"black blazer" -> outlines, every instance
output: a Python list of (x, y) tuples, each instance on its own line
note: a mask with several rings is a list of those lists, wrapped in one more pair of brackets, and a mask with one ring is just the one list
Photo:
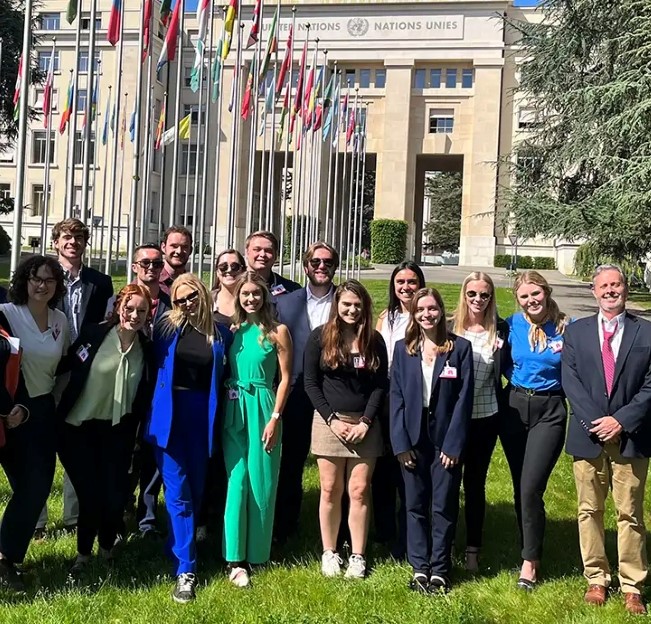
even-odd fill
[(277, 300), (278, 298), (301, 289), (301, 285), (289, 279), (288, 279), (277, 273), (272, 271), (268, 287), (273, 298)]
[[(64, 390), (57, 408), (57, 416), (63, 422), (79, 398), (86, 383), (91, 367), (99, 348), (113, 326), (105, 321), (99, 324), (89, 324), (83, 327), (79, 336), (62, 359), (57, 370), (57, 374), (71, 373), (69, 382)], [(143, 373), (137, 391), (132, 408), (131, 413), (142, 417), (150, 407), (156, 378), (156, 360), (151, 340), (147, 338), (143, 332), (139, 332), (138, 337), (142, 346), (144, 363)], [(86, 346), (89, 355), (83, 363), (76, 353), (81, 346)]]
[(311, 332), (307, 310), (307, 292), (305, 287), (277, 298), (276, 303), (276, 309), (279, 322), (287, 326), (292, 338), (293, 348), (292, 386), (303, 384), (303, 363), (305, 347)]
[(651, 323), (626, 312), (621, 345), (617, 356), (614, 383), (611, 396), (607, 396), (598, 330), (598, 315), (580, 319), (567, 326), (564, 336), (564, 347), (562, 353), (562, 385), (571, 407), (572, 416), (569, 420), (566, 452), (576, 457), (593, 458), (599, 455), (603, 446), (596, 436), (589, 434), (593, 420), (611, 414), (622, 426), (620, 451), (624, 457), (651, 457)]
[[(84, 265), (81, 272), (82, 291), (80, 329), (87, 323), (100, 323), (105, 320), (105, 316), (108, 302), (113, 295), (113, 284), (110, 276), (106, 275), (95, 269)], [(58, 303), (57, 308), (65, 312), (63, 297)]]
[[(474, 385), (473, 359), (471, 344), (466, 340), (453, 334), (448, 334), (454, 343), (454, 349), (443, 357), (437, 357), (435, 362), (427, 425), (430, 439), (436, 447), (449, 456), (458, 457), (463, 453), (472, 416)], [(421, 437), (423, 413), (423, 381), (420, 355), (408, 355), (404, 339), (396, 344), (391, 368), (390, 397), (390, 434), (393, 451), (395, 455), (414, 449)], [(457, 379), (440, 379), (445, 363), (457, 369)]]

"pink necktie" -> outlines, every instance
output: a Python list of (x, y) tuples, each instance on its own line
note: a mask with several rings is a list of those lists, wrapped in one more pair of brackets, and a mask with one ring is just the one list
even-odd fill
[(606, 331), (605, 324), (602, 325), (603, 331), (602, 360), (607, 392), (610, 397), (613, 387), (615, 371), (615, 358), (611, 343), (614, 336), (617, 330), (617, 326), (616, 324), (612, 332)]

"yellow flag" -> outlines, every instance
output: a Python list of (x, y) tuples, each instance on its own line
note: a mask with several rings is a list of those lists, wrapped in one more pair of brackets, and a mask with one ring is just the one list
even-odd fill
[(191, 118), (191, 114), (189, 114), (181, 120), (179, 124), (179, 139), (190, 139)]

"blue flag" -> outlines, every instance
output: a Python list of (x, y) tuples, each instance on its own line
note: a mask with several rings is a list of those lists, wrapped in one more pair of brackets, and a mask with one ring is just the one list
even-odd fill
[(131, 115), (130, 122), (129, 130), (130, 134), (130, 141), (133, 143), (135, 140), (136, 110), (135, 112), (135, 108)]
[(110, 90), (107, 102), (103, 127), (102, 136), (102, 145), (106, 145), (108, 140), (109, 122), (110, 117), (109, 113), (110, 109)]

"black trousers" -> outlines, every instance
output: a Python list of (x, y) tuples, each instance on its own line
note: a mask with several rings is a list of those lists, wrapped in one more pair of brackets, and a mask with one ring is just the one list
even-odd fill
[(3, 467), (12, 490), (12, 494), (5, 508), (0, 527), (0, 551), (10, 563), (21, 563), (25, 556), (39, 517), (50, 492), (54, 476), (56, 461), (56, 438), (55, 403), (51, 394), (46, 394), (29, 400), (27, 407), (31, 413), (27, 422), (13, 429), (6, 429), (6, 445), (0, 451), (0, 463)]
[[(509, 413), (505, 415), (508, 421), (502, 428), (502, 441), (505, 448), (509, 447), (514, 459), (521, 457), (521, 468), (519, 472), (519, 485), (522, 526), (522, 559), (532, 561), (540, 560), (542, 556), (546, 517), (545, 513), (544, 496), (548, 481), (561, 453), (565, 437), (567, 417), (567, 410), (564, 396), (528, 395), (511, 388), (509, 395)], [(517, 465), (511, 469), (517, 472)]]
[(227, 476), (224, 461), (223, 453), (217, 451), (208, 461), (208, 466), (203, 495), (202, 505), (197, 518), (197, 526), (211, 526), (216, 535), (222, 535), (225, 510), (227, 485)]
[(129, 474), (137, 424), (134, 418), (126, 416), (114, 427), (111, 421), (99, 420), (89, 420), (78, 426), (64, 424), (60, 433), (59, 456), (77, 493), (79, 504), (79, 512), (77, 530), (77, 548), (80, 555), (90, 555), (96, 537), (100, 547), (109, 550), (113, 547), (117, 535), (123, 525), (122, 519), (126, 501), (129, 494)]
[(424, 433), (414, 451), (416, 455), (416, 465), (414, 469), (408, 469), (401, 467), (405, 488), (407, 535), (407, 553), (409, 562), (414, 570), (429, 574), (448, 576), (452, 568), (451, 553), (459, 511), (459, 498), (462, 472), (460, 463), (449, 469), (443, 467), (439, 459), (440, 452)]
[(162, 479), (157, 465), (153, 448), (150, 444), (144, 441), (140, 441), (134, 456), (134, 473), (137, 478), (139, 489), (136, 512), (136, 519), (139, 531), (157, 530), (157, 519), (158, 501), (162, 485)]

